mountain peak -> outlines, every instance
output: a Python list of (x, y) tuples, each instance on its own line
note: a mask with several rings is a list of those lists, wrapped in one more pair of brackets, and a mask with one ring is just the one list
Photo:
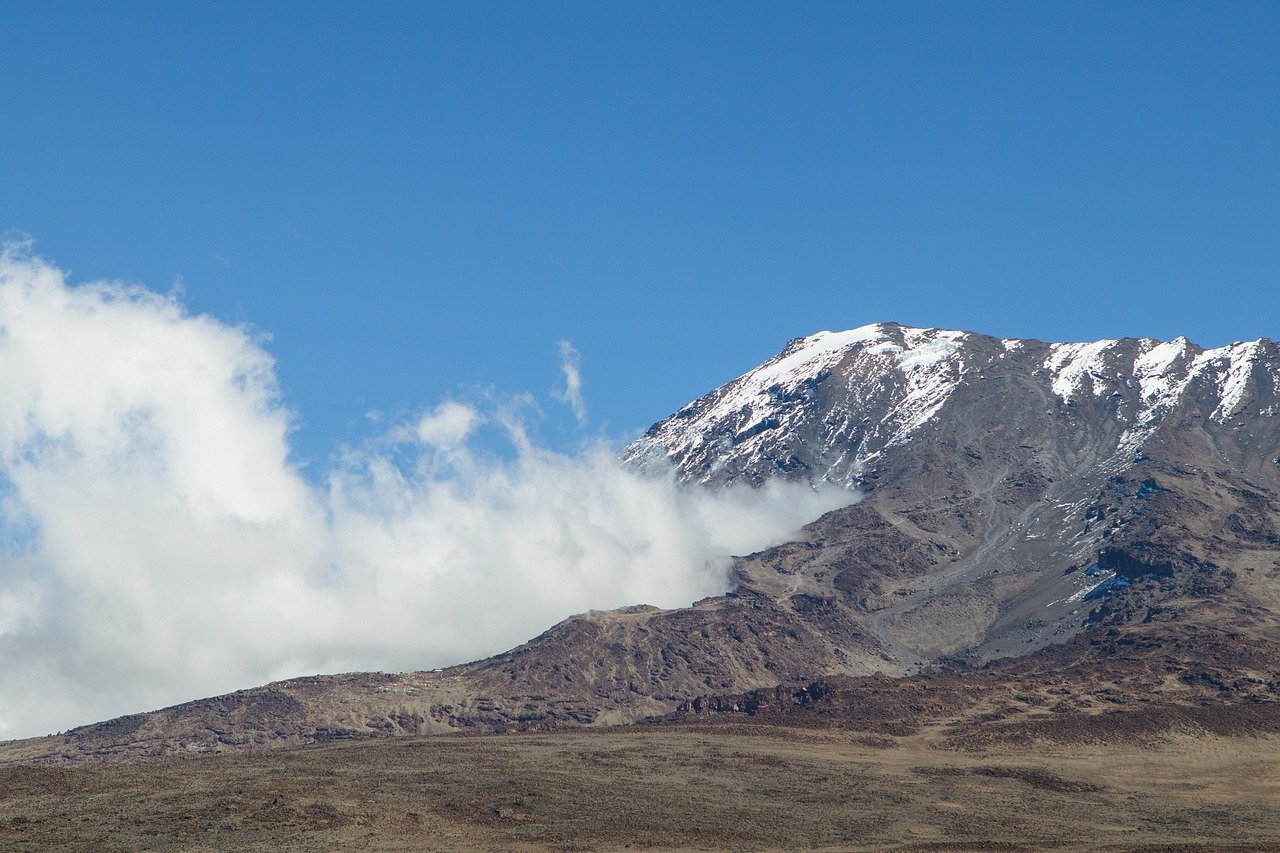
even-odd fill
[(624, 452), (628, 459), (643, 466), (669, 460), (683, 480), (713, 484), (743, 479), (757, 484), (774, 475), (854, 486), (885, 452), (929, 432), (940, 415), (964, 418), (963, 408), (998, 393), (1009, 405), (1045, 416), (1050, 433), (1087, 416), (1095, 426), (1119, 425), (1107, 443), (1112, 455), (1133, 455), (1154, 435), (1161, 420), (1183, 405), (1218, 423), (1251, 413), (1269, 417), (1279, 411), (1274, 394), (1280, 383), (1280, 355), (1275, 344), (1265, 338), (1207, 350), (1182, 337), (1165, 342), (1149, 338), (1106, 339), (1089, 342), (1048, 343), (1033, 339), (999, 339), (978, 333), (880, 322), (844, 331), (823, 331), (791, 340), (778, 355), (681, 409), (652, 428)]

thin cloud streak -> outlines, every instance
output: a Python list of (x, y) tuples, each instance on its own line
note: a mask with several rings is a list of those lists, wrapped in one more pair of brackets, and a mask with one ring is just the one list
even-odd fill
[(553, 391), (553, 396), (570, 407), (579, 425), (585, 425), (587, 417), (585, 400), (583, 395), (580, 354), (569, 340), (559, 341), (560, 365), (565, 382), (564, 388)]

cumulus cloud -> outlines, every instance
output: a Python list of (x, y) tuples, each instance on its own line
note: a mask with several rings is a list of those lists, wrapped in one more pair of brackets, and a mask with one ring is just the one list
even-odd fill
[[(245, 329), (186, 312), (178, 297), (120, 283), (69, 285), (60, 269), (11, 250), (0, 257), (0, 737), (26, 736), (281, 678), (324, 671), (426, 669), (484, 656), (517, 644), (571, 613), (643, 602), (675, 607), (724, 590), (727, 580), (719, 555), (752, 551), (783, 540), (804, 522), (851, 499), (849, 494), (783, 486), (715, 493), (679, 487), (671, 477), (641, 476), (619, 464), (610, 447), (596, 446), (571, 456), (538, 447), (524, 433), (517, 404), (486, 410), (446, 401), (347, 452), (319, 482), (307, 481), (289, 462), (290, 413), (282, 406), (273, 362), (261, 338)], [(479, 449), (472, 433), (485, 420), (504, 428), (516, 452), (505, 457)], [(566, 369), (568, 399), (582, 391)]]
[(565, 388), (552, 391), (556, 399), (569, 405), (580, 426), (586, 422), (586, 407), (582, 389), (581, 360), (578, 352), (571, 342), (562, 339), (559, 344), (561, 370), (565, 381)]

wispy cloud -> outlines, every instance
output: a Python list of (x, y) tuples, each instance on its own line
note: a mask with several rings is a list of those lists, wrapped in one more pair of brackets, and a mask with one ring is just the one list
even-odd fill
[[(525, 435), (516, 404), (485, 410), (449, 401), (399, 423), (387, 423), (381, 436), (347, 452), (318, 486), (288, 463), (291, 414), (281, 403), (274, 364), (259, 335), (185, 310), (178, 297), (115, 282), (69, 286), (62, 271), (17, 249), (0, 256), (0, 591), (0, 737), (30, 735), (289, 676), (326, 671), (429, 668), (483, 656), (517, 644), (572, 612), (644, 602), (674, 607), (723, 590), (728, 580), (713, 557), (767, 547), (850, 495), (784, 486), (716, 493), (678, 487), (670, 477), (639, 476), (602, 445), (571, 456), (538, 447)], [(516, 452), (507, 459), (478, 448), (472, 432), (484, 420), (505, 430)], [(566, 400), (582, 402), (575, 352), (565, 347)]]
[(570, 341), (564, 340), (559, 342), (560, 364), (565, 383), (564, 388), (553, 391), (554, 398), (569, 405), (579, 425), (585, 424), (587, 415), (585, 401), (582, 388), (581, 363), (580, 355)]

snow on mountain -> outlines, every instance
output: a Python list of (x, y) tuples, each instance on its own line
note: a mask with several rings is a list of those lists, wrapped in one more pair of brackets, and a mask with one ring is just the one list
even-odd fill
[(705, 469), (694, 480), (735, 479), (735, 466), (770, 460), (773, 467), (785, 470), (792, 463), (807, 464), (778, 444), (815, 444), (824, 452), (840, 449), (840, 479), (848, 486), (867, 461), (888, 446), (905, 441), (940, 410), (964, 374), (963, 352), (966, 332), (902, 327), (895, 324), (874, 324), (843, 332), (823, 331), (791, 342), (777, 357), (682, 408), (626, 450), (627, 459), (639, 463), (658, 458), (670, 458), (688, 472), (698, 465)]
[(1106, 355), (1119, 342), (1114, 340), (1104, 340), (1088, 343), (1050, 344), (1050, 354), (1042, 364), (1052, 375), (1051, 385), (1054, 392), (1065, 401), (1069, 401), (1083, 393), (1086, 385), (1090, 387), (1094, 396), (1101, 396), (1108, 391), (1106, 380)]
[(1117, 458), (1138, 452), (1169, 414), (1193, 399), (1213, 422), (1223, 423), (1249, 410), (1273, 417), (1279, 406), (1259, 407), (1259, 401), (1280, 386), (1280, 363), (1274, 343), (1265, 339), (1206, 350), (1181, 337), (1168, 342), (1132, 338), (1079, 343), (1045, 343), (1037, 340), (999, 339), (968, 332), (877, 323), (842, 332), (825, 331), (793, 340), (776, 357), (677, 411), (627, 448), (624, 455), (637, 465), (662, 459), (675, 463), (683, 479), (710, 484), (744, 478), (757, 482), (775, 474), (854, 485), (884, 452), (919, 437), (964, 387), (973, 399), (1000, 385), (1003, 394), (1043, 395), (1043, 411), (1069, 418), (1092, 418), (1101, 432), (1108, 421), (1118, 427), (1112, 448)]

